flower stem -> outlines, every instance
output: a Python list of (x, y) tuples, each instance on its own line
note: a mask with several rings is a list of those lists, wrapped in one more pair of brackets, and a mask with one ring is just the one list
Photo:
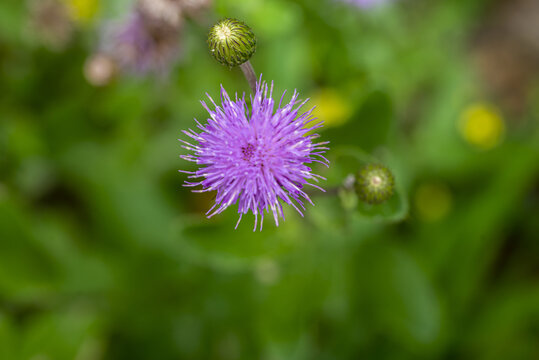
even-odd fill
[(246, 62), (240, 65), (240, 67), (250, 86), (253, 93), (256, 93), (256, 84), (257, 80), (256, 75), (254, 69), (251, 64), (250, 61), (246, 61)]

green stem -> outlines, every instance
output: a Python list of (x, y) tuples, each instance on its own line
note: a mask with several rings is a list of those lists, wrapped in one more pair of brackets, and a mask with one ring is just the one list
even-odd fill
[(253, 94), (256, 93), (256, 84), (257, 80), (256, 75), (254, 69), (251, 64), (250, 61), (246, 61), (246, 62), (240, 65), (240, 67), (250, 86), (253, 93)]

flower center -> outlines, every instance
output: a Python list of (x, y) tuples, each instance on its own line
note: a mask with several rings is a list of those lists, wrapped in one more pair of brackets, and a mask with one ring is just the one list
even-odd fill
[(372, 176), (371, 181), (372, 186), (377, 187), (381, 185), (383, 181), (381, 177), (377, 175), (373, 175), (375, 176)]
[(255, 151), (255, 146), (250, 143), (249, 143), (245, 146), (241, 147), (241, 151), (243, 156), (243, 160), (248, 161), (250, 161), (253, 156)]
[(232, 31), (229, 26), (223, 24), (216, 29), (216, 34), (219, 40), (224, 41), (226, 41), (232, 35)]

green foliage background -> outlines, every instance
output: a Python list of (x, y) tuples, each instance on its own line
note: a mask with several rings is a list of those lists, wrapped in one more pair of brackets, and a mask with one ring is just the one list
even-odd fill
[[(186, 23), (183, 36), (183, 56), (167, 77), (123, 77), (107, 87), (94, 88), (85, 81), (81, 68), (94, 48), (100, 20), (121, 17), (130, 7), (129, 1), (102, 1), (98, 21), (80, 27), (73, 42), (63, 52), (52, 51), (35, 41), (36, 35), (25, 31), (27, 8), (22, 0), (0, 1), (0, 359), (51, 360), (154, 359), (539, 359), (539, 133), (537, 123), (537, 100), (521, 114), (505, 113), (508, 134), (503, 144), (489, 151), (478, 151), (460, 137), (455, 122), (468, 104), (491, 99), (469, 57), (470, 40), (493, 2), (409, 0), (368, 13), (330, 0), (217, 0), (208, 17)], [(322, 138), (331, 141), (331, 170), (316, 169), (329, 177), (326, 187), (339, 184), (360, 159), (376, 158), (390, 165), (399, 181), (394, 205), (378, 211), (346, 208), (337, 196), (314, 196), (316, 207), (309, 207), (304, 219), (287, 209), (287, 220), (277, 228), (267, 220), (263, 232), (252, 232), (252, 218), (246, 217), (235, 232), (235, 208), (207, 221), (203, 215), (213, 199), (210, 195), (193, 194), (181, 186), (186, 177), (176, 171), (192, 166), (179, 158), (181, 131), (207, 116), (199, 102), (207, 92), (217, 99), (220, 83), (231, 93), (249, 91), (240, 71), (219, 66), (209, 55), (204, 41), (209, 23), (224, 15), (244, 19), (259, 36), (259, 48), (251, 62), (266, 80), (274, 80), (277, 93), (298, 89), (305, 98), (326, 87), (337, 89), (353, 110), (347, 123), (322, 130)], [(414, 194), (421, 183), (441, 183), (450, 190), (451, 206), (444, 218), (431, 222), (421, 220), (414, 204)]]

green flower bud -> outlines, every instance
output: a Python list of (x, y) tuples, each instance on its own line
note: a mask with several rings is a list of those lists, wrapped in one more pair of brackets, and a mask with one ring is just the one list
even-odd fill
[(391, 198), (394, 192), (394, 176), (388, 168), (379, 164), (369, 164), (362, 167), (357, 174), (355, 186), (358, 197), (363, 201), (369, 204), (380, 204)]
[(210, 51), (214, 58), (222, 64), (231, 67), (238, 66), (248, 61), (256, 50), (256, 37), (250, 28), (244, 23), (235, 19), (228, 18), (220, 21), (211, 28), (208, 37), (208, 43)]

